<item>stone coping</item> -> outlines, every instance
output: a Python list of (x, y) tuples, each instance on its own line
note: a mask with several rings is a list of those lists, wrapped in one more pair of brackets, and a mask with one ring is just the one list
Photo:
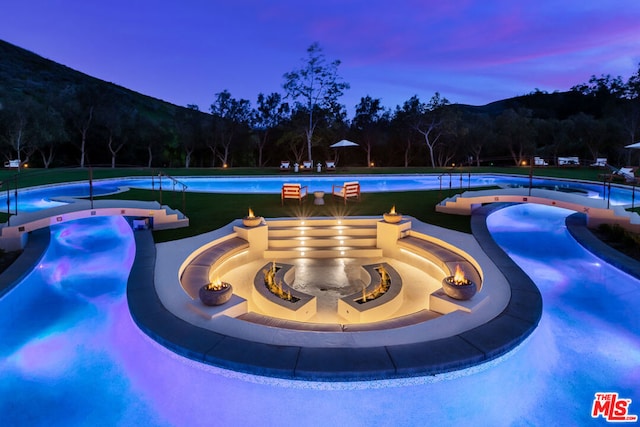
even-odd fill
[[(235, 337), (194, 325), (178, 317), (163, 306), (155, 289), (154, 280), (156, 248), (149, 231), (135, 232), (137, 251), (127, 289), (130, 311), (134, 320), (143, 331), (159, 343), (177, 353), (194, 360), (224, 368), (257, 375), (299, 380), (326, 381), (353, 381), (383, 379), (430, 375), (466, 368), (489, 361), (506, 353), (521, 343), (537, 327), (542, 311), (542, 301), (540, 293), (528, 276), (494, 243), (486, 227), (486, 217), (491, 209), (483, 208), (474, 213), (472, 220), (472, 232), (482, 248), (495, 263), (508, 280), (512, 293), (503, 311), (485, 323), (466, 331), (442, 338), (391, 345), (379, 340), (368, 346), (319, 347), (313, 345), (313, 340), (297, 345), (276, 345)], [(323, 331), (306, 331), (313, 335)]]
[(587, 216), (583, 213), (575, 213), (567, 217), (565, 222), (568, 230), (574, 239), (590, 252), (628, 274), (640, 279), (640, 262), (618, 251), (614, 250), (608, 245), (596, 237), (587, 227)]
[(33, 268), (41, 259), (49, 245), (50, 239), (50, 232), (49, 227), (33, 231), (28, 234), (27, 244), (20, 255), (0, 276), (0, 298), (10, 291), (14, 287), (26, 277)]

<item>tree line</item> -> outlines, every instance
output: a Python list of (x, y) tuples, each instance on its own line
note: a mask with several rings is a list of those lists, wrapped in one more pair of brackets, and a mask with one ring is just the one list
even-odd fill
[[(328, 61), (318, 43), (311, 44), (298, 68), (283, 75), (283, 93), (258, 94), (255, 102), (236, 98), (227, 90), (216, 93), (207, 112), (200, 111), (196, 105), (178, 107), (87, 76), (3, 42), (0, 51), (4, 59), (0, 65), (0, 148), (6, 161), (16, 159), (36, 167), (107, 165), (127, 165), (147, 167), (269, 167), (279, 165), (281, 160), (322, 162), (340, 156), (339, 164), (389, 166), (510, 165), (519, 165), (535, 156), (545, 158), (551, 165), (560, 156), (576, 156), (589, 162), (605, 156), (612, 165), (629, 164), (631, 152), (623, 146), (636, 142), (640, 125), (640, 70), (625, 81), (620, 77), (596, 76), (566, 92), (547, 93), (536, 89), (529, 94), (480, 106), (453, 104), (436, 91), (427, 101), (414, 96), (392, 109), (383, 107), (381, 98), (362, 96), (351, 119), (339, 99), (350, 86), (338, 74), (340, 60)], [(358, 142), (359, 147), (337, 152), (328, 146), (342, 139)]]

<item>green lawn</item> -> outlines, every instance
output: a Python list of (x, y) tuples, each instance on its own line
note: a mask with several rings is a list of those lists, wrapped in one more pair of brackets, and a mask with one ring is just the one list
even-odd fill
[[(301, 206), (293, 201), (287, 201), (283, 207), (278, 194), (238, 194), (186, 193), (178, 193), (163, 191), (162, 203), (182, 211), (191, 220), (188, 228), (154, 232), (154, 238), (159, 242), (187, 237), (213, 230), (247, 214), (249, 207), (258, 215), (268, 217), (278, 217), (293, 216), (298, 217), (364, 215), (380, 215), (395, 205), (398, 211), (428, 223), (465, 232), (470, 232), (469, 217), (436, 213), (435, 206), (441, 200), (459, 191), (454, 188), (450, 194), (446, 191), (420, 191), (385, 193), (364, 193), (359, 202), (349, 202), (346, 206), (327, 194), (325, 206), (315, 206), (311, 194)], [(18, 188), (56, 183), (78, 181), (88, 181), (90, 173), (93, 179), (100, 179), (131, 176), (146, 176), (157, 175), (158, 169), (134, 168), (103, 168), (85, 169), (74, 168), (42, 170), (25, 169), (18, 173), (14, 170), (0, 170), (0, 180), (5, 181), (0, 191), (13, 191), (17, 183)], [(532, 171), (528, 167), (497, 168), (493, 167), (444, 169), (418, 168), (353, 168), (339, 168), (337, 174), (455, 173), (475, 173), (486, 174), (495, 173), (527, 175)], [(264, 175), (283, 174), (276, 168), (182, 169), (163, 169), (162, 173), (179, 178), (181, 176), (246, 175)], [(534, 168), (533, 175), (570, 179), (597, 181), (602, 170), (587, 168)], [(105, 197), (110, 198), (160, 201), (159, 191), (132, 190), (125, 193)], [(0, 221), (5, 222), (7, 215), (0, 213)]]
[[(325, 205), (321, 206), (314, 205), (312, 195), (306, 197), (302, 204), (288, 199), (282, 207), (279, 194), (240, 194), (184, 193), (184, 211), (183, 206), (182, 194), (163, 191), (162, 203), (183, 211), (190, 221), (190, 226), (186, 228), (158, 231), (154, 231), (154, 239), (158, 242), (168, 241), (204, 233), (218, 228), (246, 215), (250, 207), (256, 215), (271, 218), (275, 217), (362, 216), (381, 215), (395, 205), (398, 212), (413, 216), (422, 221), (436, 225), (465, 232), (470, 232), (470, 221), (468, 216), (449, 215), (435, 212), (435, 205), (443, 198), (447, 196), (447, 192), (433, 191), (421, 191), (378, 193), (363, 193), (360, 201), (350, 201), (345, 205), (341, 200), (325, 194)], [(116, 197), (131, 200), (159, 200), (159, 191), (131, 190)]]

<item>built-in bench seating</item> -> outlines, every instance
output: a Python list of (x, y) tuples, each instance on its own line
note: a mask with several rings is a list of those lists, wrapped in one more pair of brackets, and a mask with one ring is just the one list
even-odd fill
[(183, 288), (192, 299), (197, 299), (201, 287), (210, 282), (209, 274), (214, 265), (221, 262), (240, 251), (249, 247), (249, 242), (238, 237), (235, 237), (219, 243), (205, 250), (199, 254), (186, 266), (181, 275), (180, 281)]
[(457, 266), (458, 264), (464, 273), (466, 278), (476, 283), (479, 288), (482, 282), (480, 274), (473, 264), (457, 253), (432, 242), (413, 236), (408, 236), (398, 240), (398, 246), (404, 248), (425, 258), (432, 262), (449, 275), (454, 275)]
[(238, 316), (237, 319), (265, 326), (284, 329), (307, 331), (330, 332), (349, 332), (370, 331), (392, 329), (418, 324), (442, 316), (434, 312), (424, 309), (417, 312), (387, 320), (376, 322), (353, 324), (313, 323), (291, 320), (287, 320), (251, 312)]
[(260, 314), (253, 312), (248, 312), (237, 317), (237, 319), (253, 323), (276, 328), (296, 330), (332, 332), (342, 332), (342, 324), (316, 323), (312, 323), (300, 321), (283, 319)]

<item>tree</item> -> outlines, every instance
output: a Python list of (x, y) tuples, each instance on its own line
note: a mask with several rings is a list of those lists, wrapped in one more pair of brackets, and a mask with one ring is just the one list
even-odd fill
[(369, 96), (361, 98), (360, 103), (356, 106), (356, 110), (354, 118), (352, 122), (352, 126), (359, 137), (358, 139), (360, 144), (365, 150), (367, 154), (367, 166), (372, 164), (371, 156), (372, 150), (375, 139), (381, 135), (381, 131), (380, 126), (384, 118), (388, 118), (388, 114), (381, 105), (381, 99), (378, 98), (374, 99)]
[(40, 153), (43, 164), (45, 168), (49, 168), (52, 162), (60, 141), (67, 137), (62, 117), (58, 111), (50, 104), (45, 106), (37, 121), (37, 133), (33, 145), (34, 149)]
[(134, 132), (134, 124), (137, 121), (138, 111), (134, 109), (119, 104), (117, 98), (109, 96), (105, 96), (101, 105), (97, 106), (95, 111), (96, 115), (96, 126), (102, 130), (102, 134), (106, 140), (107, 146), (110, 156), (111, 167), (115, 169), (117, 155)]
[(200, 113), (196, 105), (191, 105), (187, 108), (179, 111), (176, 118), (176, 128), (179, 140), (185, 153), (185, 168), (189, 168), (191, 163), (191, 158), (198, 145), (201, 140), (202, 134), (202, 124), (200, 118)]
[(391, 123), (394, 129), (392, 134), (400, 136), (402, 142), (404, 167), (408, 167), (411, 159), (416, 131), (414, 124), (417, 123), (421, 114), (421, 104), (418, 97), (415, 95), (408, 100), (404, 102), (402, 107), (396, 106)]
[(297, 105), (305, 110), (308, 116), (308, 120), (305, 130), (308, 160), (312, 162), (312, 151), (313, 135), (323, 111), (335, 109), (338, 98), (342, 96), (344, 90), (349, 89), (350, 85), (346, 82), (342, 82), (337, 73), (337, 69), (341, 62), (337, 60), (331, 62), (327, 61), (318, 43), (313, 43), (307, 50), (308, 56), (302, 68), (284, 74), (285, 82), (283, 86), (289, 98), (295, 101)]
[(637, 142), (637, 135), (640, 131), (640, 64), (637, 71), (637, 72), (628, 79), (625, 90), (626, 106), (623, 116), (623, 125), (629, 136), (630, 144)]
[(258, 167), (263, 167), (265, 162), (263, 160), (263, 151), (268, 141), (271, 131), (281, 124), (289, 114), (289, 108), (288, 104), (282, 102), (282, 96), (275, 92), (267, 96), (261, 93), (257, 97), (257, 107), (254, 113), (253, 118), (254, 127), (260, 135), (257, 139), (258, 157)]
[(500, 135), (503, 145), (507, 147), (516, 166), (520, 165), (531, 157), (534, 151), (534, 144), (535, 130), (532, 124), (531, 111), (524, 109), (515, 110), (509, 109), (503, 112), (496, 120), (496, 132)]
[(472, 157), (477, 167), (479, 168), (483, 151), (491, 142), (495, 140), (495, 134), (493, 129), (494, 123), (492, 119), (486, 114), (474, 113), (467, 116), (465, 122), (468, 127), (468, 131), (465, 136), (467, 142), (466, 145), (472, 154)]
[(251, 110), (250, 101), (243, 99), (238, 100), (232, 97), (228, 90), (216, 94), (216, 99), (210, 108), (213, 118), (214, 130), (223, 149), (216, 154), (223, 165), (227, 165), (229, 160), (230, 148), (235, 135), (243, 130), (248, 129), (251, 121)]
[[(29, 141), (29, 130), (32, 125), (35, 105), (30, 99), (19, 101), (4, 106), (2, 113), (2, 140), (15, 154), (17, 160), (22, 164), (22, 152), (28, 147)], [(8, 161), (14, 157), (4, 154)]]
[(442, 98), (437, 91), (432, 97), (428, 104), (418, 103), (417, 108), (420, 113), (417, 117), (417, 121), (414, 125), (416, 130), (423, 135), (426, 145), (428, 149), (432, 168), (436, 168), (434, 149), (435, 146), (447, 127), (446, 121), (447, 117), (444, 107), (450, 103), (446, 98)]
[(71, 116), (71, 120), (73, 128), (80, 134), (80, 167), (84, 167), (87, 155), (87, 139), (89, 131), (93, 123), (95, 109), (98, 102), (100, 92), (98, 87), (93, 85), (85, 85), (81, 86), (70, 88), (70, 107), (69, 112)]

